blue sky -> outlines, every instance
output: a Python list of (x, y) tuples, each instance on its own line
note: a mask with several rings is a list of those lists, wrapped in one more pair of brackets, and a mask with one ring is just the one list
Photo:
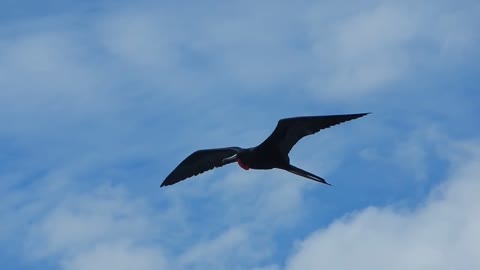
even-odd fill
[[(264, 1), (213, 2), (139, 1), (134, 4), (126, 1), (22, 1), (0, 1), (0, 221), (0, 264), (6, 269), (237, 269), (290, 270), (303, 269), (478, 269), (480, 262), (475, 250), (480, 249), (479, 184), (480, 167), (479, 90), (479, 4), (474, 1), (325, 1)], [(341, 114), (372, 111), (371, 115), (335, 127), (303, 139), (290, 154), (292, 163), (327, 179), (332, 188), (280, 171), (245, 171), (233, 164), (162, 189), (158, 185), (181, 160), (197, 149), (230, 146), (254, 147), (269, 135), (280, 118), (301, 115)]]

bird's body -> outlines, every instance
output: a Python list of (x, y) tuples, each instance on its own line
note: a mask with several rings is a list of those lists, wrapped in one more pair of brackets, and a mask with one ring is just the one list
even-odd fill
[(358, 114), (331, 115), (321, 116), (307, 116), (288, 118), (279, 120), (275, 129), (265, 141), (255, 147), (248, 148), (232, 147), (199, 150), (193, 153), (178, 165), (167, 177), (161, 185), (162, 186), (171, 185), (190, 177), (197, 175), (204, 172), (230, 163), (237, 162), (239, 166), (246, 170), (253, 169), (259, 170), (280, 169), (329, 185), (324, 179), (320, 177), (296, 167), (290, 164), (289, 152), (298, 141), (304, 137), (315, 133), (323, 129), (367, 115), (369, 113), (362, 113)]
[(289, 164), (289, 159), (288, 155), (282, 155), (277, 149), (273, 148), (269, 149), (270, 148), (250, 147), (252, 148), (243, 149), (237, 153), (237, 163), (243, 168), (248, 170), (249, 169), (266, 170), (280, 167), (285, 166)]

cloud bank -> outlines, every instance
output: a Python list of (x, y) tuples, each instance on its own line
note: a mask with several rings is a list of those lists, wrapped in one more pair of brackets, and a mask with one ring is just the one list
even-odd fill
[(480, 267), (480, 259), (476, 254), (480, 247), (480, 219), (478, 215), (480, 198), (477, 193), (480, 188), (478, 176), (480, 172), (480, 146), (477, 141), (459, 144), (460, 157), (455, 153), (450, 153), (453, 164), (447, 181), (434, 189), (423, 203), (413, 209), (404, 208), (393, 205), (388, 207), (370, 207), (349, 214), (332, 222), (327, 228), (321, 229), (309, 236), (301, 243), (293, 256), (289, 259), (286, 269), (346, 269), (350, 268), (363, 269), (475, 269)]

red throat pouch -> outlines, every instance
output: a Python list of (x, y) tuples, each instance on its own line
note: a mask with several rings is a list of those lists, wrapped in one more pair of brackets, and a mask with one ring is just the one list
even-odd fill
[(241, 160), (238, 160), (237, 162), (241, 168), (243, 168), (245, 170), (249, 170), (249, 167), (244, 164)]

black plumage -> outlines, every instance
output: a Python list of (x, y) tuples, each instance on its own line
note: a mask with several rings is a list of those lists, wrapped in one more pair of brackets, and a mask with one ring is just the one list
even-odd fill
[(245, 170), (252, 169), (260, 169), (264, 170), (276, 168), (285, 170), (298, 175), (329, 185), (324, 179), (309, 172), (305, 171), (290, 164), (290, 160), (288, 154), (299, 140), (306, 136), (314, 134), (326, 128), (367, 115), (368, 113), (359, 113), (357, 114), (329, 115), (321, 116), (306, 116), (287, 118), (279, 120), (275, 129), (262, 143), (255, 147), (248, 148), (232, 147), (199, 150), (193, 153), (181, 162), (166, 178), (161, 185), (161, 187), (171, 185), (191, 177), (224, 165), (236, 162)]

